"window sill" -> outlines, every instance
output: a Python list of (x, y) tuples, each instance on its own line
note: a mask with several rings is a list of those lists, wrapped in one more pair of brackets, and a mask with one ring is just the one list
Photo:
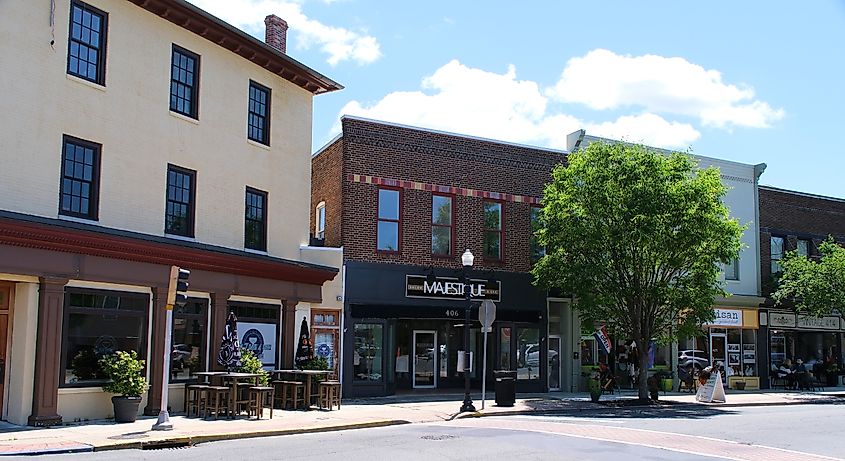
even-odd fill
[(197, 242), (197, 239), (194, 237), (190, 237), (177, 234), (172, 234), (168, 233), (165, 231), (163, 235), (164, 235), (164, 237), (176, 240), (191, 242)]
[(75, 216), (65, 215), (60, 213), (58, 215), (58, 219), (73, 222), (84, 224), (99, 224), (98, 218), (84, 218)]
[(246, 138), (247, 144), (269, 151), (271, 150), (271, 146), (255, 141), (251, 139), (247, 138), (247, 140)]
[(248, 248), (245, 247), (244, 250), (245, 252), (260, 255), (267, 256), (270, 254), (265, 250), (259, 250)]
[(191, 123), (197, 125), (201, 124), (200, 123), (198, 119), (195, 119), (172, 110), (169, 110), (170, 115), (178, 119), (180, 119)]
[(66, 78), (71, 81), (81, 84), (100, 91), (106, 92), (106, 87), (97, 83), (92, 82), (88, 80), (66, 73)]

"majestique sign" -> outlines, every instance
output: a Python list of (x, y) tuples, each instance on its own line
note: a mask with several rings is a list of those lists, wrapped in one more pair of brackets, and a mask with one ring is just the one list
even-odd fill
[[(414, 275), (406, 275), (406, 297), (415, 298), (448, 299), (464, 299), (464, 283), (458, 279), (454, 278), (437, 277), (432, 280), (428, 280), (426, 276)], [(469, 284), (472, 299), (489, 299), (495, 301), (500, 301), (501, 281), (495, 281), (472, 279)]]

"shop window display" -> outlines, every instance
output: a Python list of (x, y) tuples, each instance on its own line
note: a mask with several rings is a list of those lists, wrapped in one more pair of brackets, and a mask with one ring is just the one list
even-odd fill
[(65, 298), (64, 339), (62, 345), (63, 362), (62, 373), (62, 384), (74, 386), (96, 386), (106, 382), (106, 376), (100, 368), (99, 359), (118, 351), (136, 351), (139, 358), (144, 359), (146, 351), (147, 313), (149, 309), (149, 296), (145, 294), (129, 293), (94, 290), (68, 289)]
[(174, 308), (173, 315), (172, 347), (171, 360), (171, 381), (186, 380), (190, 378), (192, 374), (205, 368), (206, 362), (207, 306), (208, 300), (190, 299), (188, 303), (183, 306)]
[(360, 381), (380, 382), (383, 378), (383, 358), (382, 354), (383, 332), (383, 325), (379, 324), (356, 324), (354, 327), (354, 343), (353, 358), (354, 376), (355, 380)]
[(535, 328), (519, 328), (517, 335), (517, 380), (534, 380), (540, 378), (540, 371), (541, 349), (539, 342), (539, 329)]

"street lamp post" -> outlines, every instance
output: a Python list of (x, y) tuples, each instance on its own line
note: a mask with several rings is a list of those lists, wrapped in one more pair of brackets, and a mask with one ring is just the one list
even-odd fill
[(474, 260), (474, 256), (468, 248), (463, 254), (461, 258), (463, 267), (463, 284), (465, 300), (464, 347), (464, 370), (465, 392), (464, 400), (459, 412), (475, 412), (476, 410), (470, 396), (470, 322), (471, 300), (471, 289), (468, 271), (472, 268)]

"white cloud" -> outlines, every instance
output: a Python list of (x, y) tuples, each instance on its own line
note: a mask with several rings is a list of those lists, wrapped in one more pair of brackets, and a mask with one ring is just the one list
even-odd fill
[[(511, 66), (502, 74), (471, 68), (454, 59), (422, 80), (421, 90), (390, 93), (370, 106), (352, 100), (341, 109), (340, 115), (354, 115), (397, 123), (508, 141), (566, 149), (566, 135), (583, 127), (591, 134), (618, 139), (623, 138), (659, 147), (687, 147), (701, 135), (691, 125), (667, 121), (656, 115), (623, 116), (613, 122), (587, 123), (571, 115), (548, 110), (549, 100), (536, 82), (517, 79), (515, 68)], [(332, 128), (335, 133), (340, 131), (339, 123)]]
[(784, 109), (774, 109), (767, 103), (756, 99), (753, 88), (724, 83), (720, 71), (709, 70), (678, 57), (670, 58), (653, 55), (636, 56), (618, 55), (608, 50), (596, 49), (583, 56), (570, 59), (555, 87), (549, 90), (549, 95), (563, 102), (584, 104), (593, 109), (601, 110), (637, 107), (649, 112), (688, 116), (698, 118), (703, 125), (721, 128), (733, 126), (765, 128), (784, 117)]
[(382, 56), (378, 39), (363, 32), (358, 32), (343, 28), (326, 25), (305, 15), (302, 11), (300, 3), (296, 1), (266, 0), (189, 0), (190, 2), (232, 24), (262, 39), (264, 38), (264, 18), (269, 14), (275, 14), (285, 20), (289, 26), (288, 37), (293, 39), (297, 49), (308, 49), (315, 46), (328, 55), (327, 61), (332, 67), (348, 59), (359, 64), (368, 64), (377, 60)]
[(619, 117), (616, 121), (593, 124), (587, 124), (585, 128), (587, 133), (598, 136), (613, 139), (623, 139), (630, 142), (639, 143), (657, 147), (689, 147), (691, 143), (699, 139), (701, 134), (692, 126), (686, 123), (670, 122), (655, 114), (646, 113), (646, 114)]

